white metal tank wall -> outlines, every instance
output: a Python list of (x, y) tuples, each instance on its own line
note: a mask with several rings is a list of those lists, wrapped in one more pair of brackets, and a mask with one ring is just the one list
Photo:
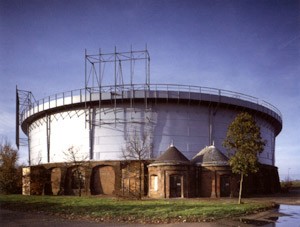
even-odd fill
[[(209, 144), (209, 132), (208, 111), (207, 107), (196, 106), (196, 107), (184, 105), (182, 106), (174, 104), (156, 104), (145, 110), (145, 104), (135, 105), (135, 108), (130, 108), (127, 106), (120, 107), (116, 109), (116, 118), (112, 108), (104, 108), (101, 115), (101, 127), (95, 127), (95, 142), (94, 149), (95, 153), (94, 158), (104, 160), (119, 160), (124, 158), (120, 149), (124, 149), (126, 142), (126, 135), (135, 131), (141, 132), (151, 136), (153, 151), (152, 157), (157, 157), (168, 148), (171, 142), (189, 158), (192, 158), (200, 149)], [(96, 122), (99, 122), (99, 112), (96, 116)]]
[[(126, 141), (129, 135), (137, 132), (140, 134), (146, 134), (152, 138), (152, 134), (153, 118), (156, 114), (148, 109), (146, 112), (142, 104), (142, 108), (138, 106), (134, 108), (131, 108), (126, 105), (121, 107), (119, 106), (115, 109), (115, 113), (113, 108), (101, 108), (101, 118), (99, 114), (99, 110), (94, 109), (95, 113), (93, 122), (96, 125), (93, 131), (94, 137), (94, 159), (99, 160), (119, 160), (124, 159), (122, 152), (122, 149), (125, 149)], [(99, 127), (99, 122), (102, 124)]]
[(62, 162), (73, 161), (70, 153), (68, 150), (72, 148), (77, 160), (89, 160), (89, 130), (88, 125), (85, 124), (85, 111), (83, 110), (71, 111), (67, 111), (51, 115), (50, 138), (50, 162)]
[[(77, 111), (66, 111), (50, 115), (50, 127), (49, 131), (50, 147), (50, 158), (49, 162), (65, 162), (70, 161), (71, 158), (68, 152), (69, 148), (73, 147), (76, 154), (77, 158), (81, 160), (83, 159), (89, 160), (89, 130), (85, 126), (85, 119), (84, 110), (79, 110)], [(31, 165), (35, 165), (44, 163), (48, 163), (48, 159), (47, 136), (47, 121), (46, 117), (39, 119), (32, 123), (29, 129), (30, 147), (30, 157)]]
[[(226, 151), (222, 146), (229, 125), (239, 112), (231, 109), (224, 109), (220, 108), (213, 114), (207, 106), (193, 106), (167, 103), (169, 104), (155, 104), (146, 110), (144, 104), (139, 105), (135, 105), (135, 108), (129, 108), (125, 106), (117, 108), (116, 119), (112, 108), (105, 108), (101, 117), (102, 126), (95, 129), (95, 144), (94, 148), (95, 154), (94, 158), (104, 160), (108, 159), (113, 160), (123, 159), (121, 150), (125, 147), (126, 134), (134, 131), (143, 132), (147, 134), (153, 134), (152, 143), (153, 141), (153, 157), (157, 157), (168, 148), (172, 142), (186, 157), (190, 159), (206, 146), (210, 145), (210, 141), (214, 141), (215, 145), (226, 155)], [(260, 156), (260, 163), (274, 165), (274, 160), (275, 134), (274, 129), (270, 124), (257, 116), (258, 123), (260, 126), (263, 139), (268, 141), (264, 151)], [(210, 140), (210, 129), (212, 133)], [(97, 116), (96, 121), (100, 120)]]
[[(213, 124), (213, 135), (215, 146), (219, 149), (227, 156), (227, 151), (223, 148), (222, 144), (227, 132), (229, 126), (236, 116), (240, 111), (236, 111), (228, 109), (223, 109), (219, 108), (216, 112), (214, 117)], [(260, 128), (261, 132), (262, 139), (267, 142), (265, 146), (264, 150), (259, 156), (259, 161), (264, 164), (274, 165), (275, 161), (275, 130), (273, 126), (265, 120), (258, 116), (255, 116), (255, 119)]]
[(29, 136), (28, 134), (29, 140), (30, 159), (30, 163), (33, 165), (41, 164), (43, 163), (47, 163), (47, 130), (46, 125), (45, 118), (41, 118), (32, 123), (29, 128)]
[[(144, 104), (135, 104), (134, 108), (130, 108), (129, 104), (119, 105), (116, 109), (112, 108), (102, 107), (100, 116), (98, 106), (93, 109), (92, 119), (93, 125), (92, 131), (93, 137), (93, 160), (123, 160), (122, 150), (125, 146), (128, 135), (137, 132), (144, 134), (151, 135), (150, 141), (153, 146), (153, 153), (150, 158), (155, 158), (165, 151), (172, 142), (186, 157), (190, 159), (206, 146), (210, 145), (210, 141), (214, 141), (216, 146), (226, 155), (226, 151), (222, 146), (229, 125), (235, 117), (238, 111), (230, 109), (223, 109), (219, 107), (216, 112), (210, 110), (208, 106), (200, 105), (162, 103), (152, 104), (146, 109)], [(80, 157), (89, 157), (89, 129), (86, 125), (84, 109), (65, 111), (50, 115), (50, 158), (49, 162), (63, 162), (68, 161), (64, 153), (72, 146), (79, 151)], [(46, 119), (42, 118), (33, 122), (30, 127), (29, 131), (31, 164), (47, 163), (47, 132)], [(264, 151), (259, 158), (261, 163), (273, 165), (274, 161), (275, 134), (273, 126), (265, 120), (257, 117), (257, 121), (261, 128), (262, 138), (268, 141)]]
[(271, 165), (275, 165), (275, 131), (273, 126), (268, 122), (260, 118), (257, 118), (256, 120), (258, 125), (260, 126), (262, 139), (266, 141), (266, 143), (264, 151), (260, 154), (259, 158), (260, 162), (266, 164)]
[(213, 113), (212, 114), (212, 126), (213, 124), (212, 131), (212, 135), (215, 146), (223, 153), (227, 156), (227, 152), (226, 150), (222, 145), (223, 141), (226, 136), (228, 128), (230, 124), (234, 119), (238, 113), (238, 111), (235, 111), (231, 109), (225, 109), (219, 108)]
[(157, 123), (154, 128), (154, 145), (156, 153), (156, 156), (158, 156), (166, 150), (172, 142), (189, 160), (202, 148), (209, 144), (209, 112), (207, 107), (199, 106), (194, 106), (175, 104), (160, 104), (156, 106), (155, 105), (154, 110), (157, 114)]

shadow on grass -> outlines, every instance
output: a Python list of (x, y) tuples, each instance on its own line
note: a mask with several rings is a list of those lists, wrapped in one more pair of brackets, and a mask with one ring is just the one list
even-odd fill
[(125, 221), (132, 220), (139, 222), (155, 223), (156, 220), (163, 220), (163, 222), (172, 222), (184, 219), (188, 221), (200, 221), (204, 219), (209, 219), (213, 220), (223, 218), (233, 217), (239, 215), (247, 214), (258, 210), (270, 208), (270, 205), (257, 203), (238, 205), (234, 202), (230, 202), (224, 203), (217, 200), (210, 201), (190, 200), (128, 200), (112, 198), (84, 197), (47, 196), (23, 196), (0, 196), (1, 207), (6, 209), (35, 212), (42, 212), (50, 214), (69, 215), (80, 217), (88, 217), (93, 219)]

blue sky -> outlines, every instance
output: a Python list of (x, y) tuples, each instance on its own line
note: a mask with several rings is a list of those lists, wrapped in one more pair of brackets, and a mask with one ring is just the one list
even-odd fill
[[(84, 87), (84, 54), (85, 48), (91, 53), (97, 53), (99, 48), (104, 52), (113, 52), (115, 45), (119, 51), (129, 51), (131, 45), (138, 50), (144, 49), (146, 42), (151, 56), (151, 83), (173, 83), (221, 88), (252, 95), (271, 103), (281, 110), (283, 117), (283, 129), (276, 141), (276, 164), (283, 180), (289, 171), (291, 177), (300, 179), (300, 42), (300, 1), (278, 0), (242, 1), (213, 0), (201, 1), (183, 0), (179, 1), (171, 0), (116, 0), (100, 1), (84, 0), (80, 1), (52, 0), (25, 0), (0, 0), (0, 91), (0, 137), (5, 136), (14, 144), (15, 122), (15, 85), (22, 89), (32, 91), (35, 97), (39, 99), (55, 93)], [(27, 156), (25, 148), (20, 150), (22, 160), (26, 160)]]

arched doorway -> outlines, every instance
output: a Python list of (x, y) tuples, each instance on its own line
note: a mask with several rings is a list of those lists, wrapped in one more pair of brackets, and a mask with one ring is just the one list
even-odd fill
[(85, 171), (83, 167), (75, 166), (77, 167), (71, 167), (67, 169), (67, 172), (65, 177), (65, 181), (64, 194), (69, 195), (77, 195), (81, 196), (82, 192), (86, 191), (85, 190)]
[(51, 190), (53, 195), (58, 195), (61, 191), (61, 169), (57, 167), (56, 168), (52, 168), (51, 171), (51, 179), (50, 177), (51, 183)]
[(113, 167), (111, 166), (97, 166), (93, 168), (91, 178), (91, 194), (94, 195), (102, 194), (109, 195), (113, 195), (115, 191), (115, 172)]

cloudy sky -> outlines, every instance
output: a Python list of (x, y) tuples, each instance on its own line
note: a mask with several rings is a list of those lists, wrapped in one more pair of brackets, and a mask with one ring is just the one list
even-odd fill
[[(64, 0), (0, 0), (0, 109), (0, 137), (4, 136), (14, 144), (15, 122), (15, 89), (17, 84), (20, 89), (32, 91), (37, 99), (60, 92), (84, 87), (84, 54), (85, 48), (91, 53), (98, 53), (99, 48), (104, 52), (113, 52), (115, 45), (119, 51), (129, 51), (132, 44), (133, 49), (142, 50), (146, 43), (151, 56), (151, 83), (170, 83), (187, 84), (220, 88), (248, 94), (269, 102), (279, 108), (283, 116), (283, 129), (276, 141), (276, 161), (282, 180), (289, 172), (292, 177), (300, 179), (300, 64), (300, 0), (227, 0), (179, 0), (81, 0), (68, 1)], [(22, 161), (27, 159), (26, 148), (20, 150)]]

